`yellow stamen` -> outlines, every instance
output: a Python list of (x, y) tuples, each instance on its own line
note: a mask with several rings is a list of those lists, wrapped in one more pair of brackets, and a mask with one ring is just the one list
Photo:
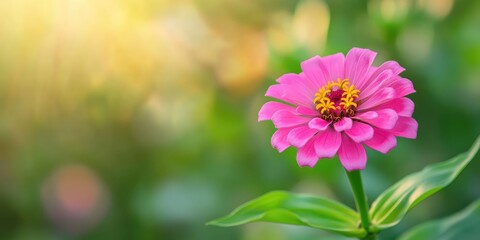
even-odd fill
[[(332, 121), (336, 121), (340, 120), (343, 116), (353, 116), (355, 113), (355, 108), (359, 106), (355, 101), (359, 96), (360, 91), (356, 89), (354, 85), (350, 83), (349, 79), (341, 79), (339, 78), (335, 81), (329, 81), (326, 85), (321, 87), (315, 95), (315, 97), (313, 101), (316, 105), (316, 109), (322, 114), (322, 118), (326, 120)], [(342, 91), (340, 100), (336, 97), (334, 97), (338, 100), (331, 100), (332, 95), (335, 91)], [(333, 95), (339, 97), (338, 95)]]

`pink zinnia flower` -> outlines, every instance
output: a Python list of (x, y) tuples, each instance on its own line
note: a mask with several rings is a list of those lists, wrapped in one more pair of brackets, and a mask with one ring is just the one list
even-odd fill
[(414, 102), (404, 96), (415, 92), (411, 81), (398, 75), (404, 70), (396, 61), (388, 61), (377, 67), (372, 64), (377, 53), (367, 49), (354, 48), (345, 56), (341, 53), (323, 57), (316, 56), (301, 63), (302, 72), (298, 74), (291, 73), (283, 75), (277, 79), (278, 84), (271, 85), (265, 95), (281, 100), (285, 103), (272, 101), (265, 103), (259, 112), (259, 121), (271, 120), (278, 130), (274, 133), (271, 140), (272, 146), (281, 152), (290, 146), (298, 147), (297, 160), (299, 165), (313, 167), (320, 158), (332, 158), (337, 152), (341, 163), (348, 171), (364, 169), (367, 161), (364, 145), (382, 153), (386, 153), (396, 146), (396, 137), (416, 138), (418, 123), (411, 117), (414, 110)]

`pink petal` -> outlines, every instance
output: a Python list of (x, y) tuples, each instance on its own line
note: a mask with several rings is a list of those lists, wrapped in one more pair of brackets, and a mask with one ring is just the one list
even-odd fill
[[(396, 61), (387, 61), (373, 71), (371, 75), (368, 79), (364, 84), (358, 86), (358, 89), (362, 89), (365, 91), (371, 87), (380, 86), (382, 82), (377, 81), (379, 75), (385, 72), (385, 71), (389, 71), (392, 75), (397, 75), (404, 71), (405, 69), (399, 65)], [(371, 67), (372, 70), (375, 67)]]
[(281, 84), (274, 84), (276, 85), (271, 85), (267, 90), (265, 96), (272, 97), (286, 102), (295, 105), (313, 105), (313, 103), (310, 97), (305, 94), (302, 93), (298, 86), (293, 85)]
[(395, 88), (395, 97), (399, 98), (413, 93), (416, 92), (411, 81), (405, 78), (398, 78), (390, 84), (390, 88), (391, 86), (394, 90)]
[(288, 73), (284, 74), (275, 80), (279, 83), (284, 84), (295, 84), (299, 82), (300, 82), (300, 76), (299, 78), (298, 74), (292, 73)]
[(388, 69), (392, 70), (394, 75), (397, 75), (401, 73), (406, 69), (402, 67), (401, 67), (398, 62), (391, 60), (383, 63), (378, 69)]
[(402, 67), (401, 67), (398, 62), (390, 60), (383, 63), (378, 67), (377, 72), (377, 73), (372, 74), (372, 78), (375, 78), (375, 74), (376, 75), (385, 70), (391, 70), (394, 75), (397, 75), (401, 73), (406, 69)]
[(396, 98), (392, 100), (375, 107), (371, 109), (374, 110), (378, 110), (388, 108), (393, 109), (399, 116), (410, 117), (412, 116), (414, 109), (414, 102), (407, 98), (403, 97), (401, 98)]
[(353, 85), (358, 86), (362, 84), (366, 79), (368, 71), (374, 60), (376, 53), (368, 49), (354, 48), (348, 52), (346, 57), (345, 64), (345, 78), (348, 78)]
[(325, 72), (321, 67), (321, 59), (319, 56), (315, 56), (302, 62), (301, 65), (302, 70), (305, 74), (308, 79), (313, 83), (313, 88), (314, 86), (316, 90), (327, 83), (328, 79), (326, 79), (328, 72)]
[(291, 74), (284, 74), (276, 80), (281, 84), (276, 84), (269, 87), (265, 95), (271, 97), (281, 100), (294, 105), (301, 105), (310, 107), (314, 108), (313, 100), (314, 94), (319, 89), (314, 89), (310, 86), (307, 86), (304, 79), (301, 76), (302, 74), (299, 75), (290, 73)]
[(286, 110), (293, 111), (293, 107), (288, 105), (277, 102), (270, 101), (270, 102), (265, 103), (260, 110), (258, 114), (258, 121), (270, 120), (275, 112), (282, 110)]
[(274, 124), (276, 128), (281, 128), (297, 126), (309, 122), (311, 118), (307, 118), (305, 117), (299, 116), (292, 112), (290, 111), (282, 110), (274, 113), (271, 119)]
[(327, 81), (335, 81), (339, 78), (344, 80), (344, 74), (345, 58), (343, 54), (342, 53), (338, 53), (336, 54), (331, 55), (323, 57), (322, 56), (321, 63), (321, 67), (323, 71), (323, 73), (327, 75), (326, 76)]
[(346, 134), (353, 140), (358, 143), (368, 140), (372, 138), (374, 134), (374, 132), (373, 128), (369, 125), (361, 122), (355, 121), (354, 121), (351, 129), (345, 131)]
[(410, 117), (399, 117), (399, 118), (396, 124), (389, 132), (397, 136), (408, 138), (415, 139), (417, 135), (418, 124), (415, 119), (414, 119)]
[(344, 116), (341, 120), (335, 123), (334, 122), (334, 127), (337, 132), (339, 132), (350, 129), (352, 126), (352, 122), (351, 118), (345, 117)]
[(319, 159), (315, 151), (314, 142), (314, 138), (307, 142), (304, 147), (298, 149), (297, 153), (297, 157), (296, 157), (298, 165), (301, 167), (305, 167), (306, 166), (310, 167), (314, 167), (317, 162)]
[(319, 158), (330, 158), (334, 156), (337, 152), (341, 144), (341, 134), (337, 132), (331, 128), (327, 128), (324, 132), (319, 133), (314, 143), (316, 153)]
[(308, 126), (300, 126), (302, 127), (293, 128), (288, 135), (287, 140), (291, 145), (296, 147), (299, 148), (303, 147), (307, 142), (309, 140), (318, 132), (318, 130), (309, 128)]
[(362, 170), (366, 167), (367, 157), (366, 152), (364, 148), (361, 144), (355, 142), (343, 133), (342, 136), (342, 143), (338, 151), (339, 159), (342, 164), (348, 171), (358, 170)]
[(354, 118), (356, 119), (360, 119), (367, 120), (374, 119), (378, 117), (378, 113), (374, 111), (368, 111), (370, 112), (365, 112), (356, 114)]
[(280, 84), (274, 84), (276, 85), (271, 85), (267, 90), (265, 94), (265, 96), (275, 98), (291, 104), (297, 105), (297, 102), (293, 101), (288, 97), (286, 93), (285, 86)]
[(301, 81), (301, 83), (307, 91), (308, 95), (313, 97), (314, 95), (318, 90), (321, 86), (316, 82), (309, 79), (304, 72), (302, 72), (297, 75), (300, 77)]
[(376, 92), (370, 97), (366, 99), (358, 106), (357, 111), (359, 111), (371, 108), (377, 106), (394, 98), (395, 96), (395, 91), (393, 88), (387, 87)]
[(364, 144), (373, 149), (380, 152), (385, 154), (387, 153), (396, 146), (397, 142), (395, 136), (382, 129), (375, 128), (374, 130), (374, 134), (372, 138), (372, 139), (365, 141)]
[(310, 128), (315, 129), (322, 131), (324, 131), (330, 124), (331, 123), (320, 118), (313, 118), (308, 124)]
[(287, 137), (292, 128), (280, 128), (272, 135), (271, 142), (272, 146), (280, 152), (282, 152), (291, 145), (287, 142)]
[(291, 73), (287, 73), (278, 78), (277, 81), (283, 85), (288, 93), (291, 94), (301, 95), (303, 100), (303, 98), (306, 97), (309, 104), (313, 101), (311, 99), (318, 90), (319, 87), (311, 82), (305, 75), (304, 73), (297, 74)]
[[(356, 115), (355, 118), (368, 123), (376, 127), (384, 129), (392, 129), (395, 125), (398, 119), (398, 115), (397, 114), (394, 110), (390, 109), (382, 109), (374, 112), (376, 112), (377, 113), (377, 117), (373, 118), (365, 118), (361, 117), (364, 115)], [(368, 112), (363, 114), (365, 115), (373, 115)]]
[(313, 116), (318, 116), (319, 114), (318, 112), (310, 108), (302, 106), (298, 106), (296, 109), (296, 112), (302, 115), (310, 116), (315, 117)]
[(364, 87), (370, 82), (368, 82), (372, 77), (372, 76), (379, 68), (375, 66), (372, 65), (368, 70), (367, 74), (365, 74), (369, 77), (367, 77), (365, 82), (364, 80), (360, 85), (356, 86), (357, 89), (364, 89)]
[(359, 95), (359, 100), (362, 100), (367, 98), (378, 91), (382, 86), (383, 82), (388, 81), (392, 76), (392, 71), (388, 69), (377, 75), (377, 77), (371, 82), (373, 83), (364, 88), (358, 88), (362, 90)]
[(271, 85), (267, 90), (265, 96), (271, 97), (274, 98), (288, 102), (287, 100), (284, 100), (285, 96), (284, 95), (284, 88), (283, 86), (279, 84), (274, 84), (276, 85)]

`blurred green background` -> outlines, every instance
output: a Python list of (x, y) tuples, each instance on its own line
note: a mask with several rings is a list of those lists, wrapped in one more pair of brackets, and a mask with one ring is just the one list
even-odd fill
[[(279, 155), (270, 145), (270, 136), (275, 130), (270, 122), (257, 123), (257, 112), (266, 99), (263, 92), (283, 73), (300, 71), (300, 62), (312, 56), (346, 52), (353, 47), (366, 47), (378, 52), (376, 64), (393, 58), (408, 70), (401, 75), (412, 80), (417, 91), (411, 98), (417, 103), (414, 116), (419, 123), (418, 139), (414, 140), (399, 139), (397, 147), (386, 156), (369, 150), (369, 161), (364, 174), (365, 187), (370, 200), (403, 176), (431, 163), (445, 160), (467, 149), (480, 131), (480, 1), (456, 0), (383, 0), (356, 1), (314, 0), (262, 0), (258, 1), (226, 0), (129, 1), (125, 0), (0, 0), (0, 239), (236, 239), (247, 240), (328, 239), (328, 233), (305, 228), (261, 223), (232, 228), (207, 227), (203, 223), (227, 213), (240, 204), (268, 191), (279, 189), (332, 197), (354, 207), (346, 177), (337, 159), (320, 161), (314, 169), (297, 167), (294, 148)], [(452, 214), (480, 197), (480, 161), (477, 157), (454, 184), (414, 209), (400, 225), (383, 233), (383, 239), (392, 239), (419, 222)]]

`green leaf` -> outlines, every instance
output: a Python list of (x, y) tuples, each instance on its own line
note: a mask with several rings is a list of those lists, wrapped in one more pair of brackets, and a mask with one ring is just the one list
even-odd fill
[(473, 158), (479, 150), (480, 144), (480, 137), (478, 137), (470, 150), (455, 157), (447, 161), (434, 164), (425, 168), (421, 171), (407, 176), (381, 194), (373, 203), (370, 212), (372, 223), (370, 230), (372, 232), (377, 232), (383, 229), (391, 227), (399, 223), (408, 211), (426, 198), (450, 184)]
[(480, 239), (480, 229), (479, 225), (480, 221), (480, 200), (478, 200), (460, 212), (444, 219), (430, 222), (422, 224), (410, 230), (400, 237), (400, 240), (475, 240)]
[(345, 236), (356, 237), (362, 237), (366, 235), (365, 229), (359, 228), (359, 215), (352, 209), (338, 202), (329, 199), (311, 196), (294, 194), (282, 191), (273, 191), (240, 206), (227, 216), (212, 221), (206, 224), (225, 227), (235, 226), (252, 222), (262, 221), (307, 226), (337, 233)]

